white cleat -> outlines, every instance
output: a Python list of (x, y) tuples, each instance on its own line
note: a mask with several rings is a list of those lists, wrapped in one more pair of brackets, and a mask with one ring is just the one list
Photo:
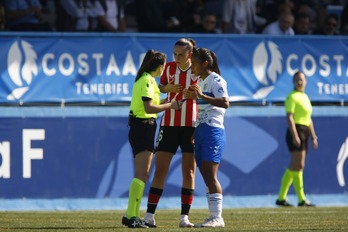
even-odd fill
[(155, 228), (157, 227), (156, 224), (155, 220), (153, 215), (149, 216), (151, 215), (146, 214), (143, 220), (144, 224), (149, 227), (151, 228)]
[(222, 217), (211, 217), (207, 219), (202, 223), (194, 225), (196, 226), (194, 227), (206, 227), (210, 228), (225, 227), (225, 225), (224, 221)]
[(184, 218), (180, 220), (179, 227), (184, 228), (189, 228), (194, 227), (194, 224), (190, 222), (187, 218)]

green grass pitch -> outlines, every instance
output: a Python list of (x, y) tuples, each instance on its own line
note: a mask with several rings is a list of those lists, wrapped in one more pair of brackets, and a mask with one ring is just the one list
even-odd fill
[[(145, 230), (153, 230), (157, 232), (163, 231), (167, 232), (186, 231), (348, 231), (348, 207), (331, 207), (299, 208), (296, 207), (292, 208), (260, 208), (228, 209), (223, 209), (223, 216), (226, 224), (225, 228), (178, 228), (180, 210), (167, 210), (161, 209), (157, 211), (156, 216), (157, 228), (150, 228)], [(13, 231), (44, 232), (48, 231), (85, 232), (131, 231), (143, 229), (130, 229), (121, 225), (121, 217), (125, 211), (53, 211), (43, 212), (39, 211), (11, 212), (3, 212), (0, 212), (0, 231)], [(201, 223), (208, 215), (208, 211), (203, 209), (192, 209), (190, 215), (190, 220), (194, 223)], [(141, 214), (144, 215), (144, 210)]]

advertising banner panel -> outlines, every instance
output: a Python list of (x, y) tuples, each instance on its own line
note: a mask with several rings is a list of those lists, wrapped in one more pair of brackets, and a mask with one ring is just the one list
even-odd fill
[[(56, 104), (75, 103), (83, 103), (102, 104), (116, 102), (130, 102), (133, 84), (136, 73), (147, 50), (154, 49), (166, 53), (169, 61), (173, 61), (173, 47), (175, 42), (184, 35), (178, 34), (63, 34), (56, 33), (48, 34), (6, 34), (2, 33), (0, 39), (0, 104), (11, 104), (50, 103)], [(282, 102), (289, 91), (293, 88), (292, 79), (293, 74), (299, 70), (303, 71), (308, 79), (307, 92), (312, 101), (321, 102), (346, 102), (348, 98), (348, 37), (304, 37), (298, 36), (286, 37), (219, 35), (209, 35), (189, 34), (185, 37), (196, 39), (197, 47), (205, 47), (214, 51), (217, 55), (222, 76), (227, 80), (230, 101), (245, 102)]]

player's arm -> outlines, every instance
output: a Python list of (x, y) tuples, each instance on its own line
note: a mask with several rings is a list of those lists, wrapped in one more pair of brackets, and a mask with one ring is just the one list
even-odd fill
[(311, 119), (311, 123), (309, 127), (310, 131), (310, 133), (312, 140), (312, 147), (315, 149), (319, 148), (318, 147), (318, 138), (315, 132), (313, 121)]
[(228, 97), (223, 97), (217, 98), (206, 95), (202, 92), (202, 90), (200, 86), (196, 84), (197, 85), (191, 85), (190, 88), (194, 90), (197, 96), (209, 104), (211, 104), (211, 105), (223, 108), (225, 108), (225, 109), (229, 107), (229, 101)]
[(158, 113), (171, 108), (171, 109), (180, 110), (181, 108), (182, 103), (181, 102), (173, 101), (170, 103), (166, 103), (158, 105), (153, 103), (153, 102), (151, 98), (143, 97), (142, 99), (144, 104), (144, 108), (146, 113), (151, 114)]
[(217, 98), (213, 97), (203, 94), (199, 96), (201, 97), (200, 98), (209, 104), (217, 107), (224, 108), (226, 108), (225, 109), (229, 107), (229, 99), (226, 97)]

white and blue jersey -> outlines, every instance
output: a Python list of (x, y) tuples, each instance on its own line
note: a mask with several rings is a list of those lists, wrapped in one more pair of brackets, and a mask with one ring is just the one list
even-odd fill
[[(197, 166), (200, 167), (203, 161), (207, 161), (216, 163), (220, 163), (222, 155), (226, 141), (226, 137), (223, 123), (224, 119), (225, 109), (223, 108), (214, 106), (208, 103), (201, 99), (199, 99), (198, 104), (199, 115), (198, 116), (197, 127), (196, 127), (194, 136), (195, 140), (195, 155)], [(213, 71), (205, 80), (199, 79), (198, 84), (201, 88), (204, 94), (215, 98), (220, 98), (224, 97), (228, 98), (227, 87), (226, 81), (219, 75)]]
[[(208, 104), (208, 103), (201, 99), (198, 99), (198, 118), (196, 126), (202, 123), (206, 123), (210, 126), (215, 127), (224, 128), (223, 121), (224, 123), (224, 116), (226, 109)], [(198, 84), (201, 88), (203, 93), (208, 96), (216, 98), (220, 98), (224, 97), (228, 98), (227, 85), (225, 80), (221, 76), (214, 72), (212, 72), (205, 80), (199, 79)]]

